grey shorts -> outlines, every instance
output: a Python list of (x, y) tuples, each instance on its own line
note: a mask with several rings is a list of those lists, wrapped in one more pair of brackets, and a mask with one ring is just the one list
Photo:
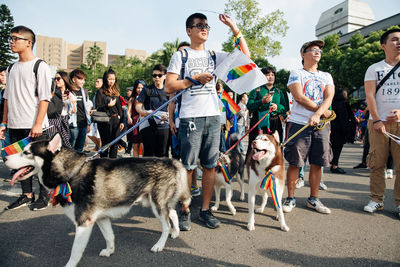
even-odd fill
[[(305, 163), (308, 158), (310, 164), (326, 167), (330, 165), (330, 162), (332, 158), (332, 152), (330, 144), (330, 122), (322, 130), (318, 130), (314, 127), (309, 127), (302, 131), (295, 137), (285, 145), (284, 152), (284, 156), (285, 158), (291, 166), (301, 167), (305, 166)], [(289, 127), (288, 134), (288, 138), (294, 134), (305, 125), (289, 122), (287, 127)]]
[(206, 168), (213, 168), (217, 166), (217, 161), (219, 153), (220, 135), (220, 116), (212, 116), (208, 117), (182, 118), (180, 121), (178, 137), (179, 137), (181, 158), (183, 164), (188, 171), (197, 168), (197, 161), (200, 157), (200, 165)]

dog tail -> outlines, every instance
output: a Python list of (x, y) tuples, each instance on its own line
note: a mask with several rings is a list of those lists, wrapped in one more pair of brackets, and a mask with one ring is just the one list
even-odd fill
[(187, 171), (180, 161), (174, 160), (174, 164), (177, 168), (177, 180), (179, 184), (180, 182), (180, 187), (181, 189), (179, 199), (182, 203), (182, 204), (187, 205), (189, 206), (191, 202), (191, 195), (188, 183), (187, 175)]

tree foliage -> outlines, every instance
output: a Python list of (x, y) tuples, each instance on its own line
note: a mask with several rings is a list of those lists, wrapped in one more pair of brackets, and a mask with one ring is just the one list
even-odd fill
[(100, 62), (101, 59), (103, 55), (103, 52), (100, 47), (96, 45), (96, 43), (95, 42), (93, 46), (89, 48), (89, 53), (88, 51), (86, 62), (87, 60), (87, 64), (91, 70), (92, 69), (95, 68), (97, 63)]
[(12, 55), (12, 53), (10, 47), (9, 38), (11, 30), (14, 26), (14, 22), (13, 17), (9, 9), (6, 4), (1, 4), (0, 7), (0, 66), (5, 66), (10, 65), (12, 61), (16, 59), (16, 57)]
[[(253, 59), (279, 55), (282, 48), (280, 41), (276, 40), (275, 37), (285, 37), (288, 28), (287, 23), (283, 18), (283, 11), (277, 10), (265, 15), (261, 15), (261, 10), (258, 6), (258, 2), (255, 0), (229, 0), (225, 5), (225, 13), (235, 18), (239, 28), (245, 37)], [(222, 45), (224, 51), (233, 51), (232, 33), (229, 33), (229, 39)]]
[(335, 86), (346, 89), (350, 94), (362, 87), (364, 83), (365, 72), (369, 66), (385, 58), (385, 56), (380, 44), (380, 37), (384, 31), (371, 32), (366, 38), (359, 31), (351, 37), (349, 44), (339, 46), (338, 44), (340, 37), (338, 34), (330, 35), (324, 38), (325, 46), (323, 49), (323, 55), (319, 64), (319, 69), (331, 73), (335, 83)]

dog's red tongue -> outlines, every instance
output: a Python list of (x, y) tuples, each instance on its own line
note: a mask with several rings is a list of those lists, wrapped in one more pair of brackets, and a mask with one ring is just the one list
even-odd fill
[(11, 182), (10, 181), (11, 186), (13, 186), (15, 182), (18, 178), (22, 174), (27, 171), (29, 167), (24, 167), (20, 169), (13, 175)]
[(266, 151), (262, 150), (263, 151), (258, 151), (254, 153), (252, 157), (254, 161), (255, 160), (260, 160), (266, 153)]

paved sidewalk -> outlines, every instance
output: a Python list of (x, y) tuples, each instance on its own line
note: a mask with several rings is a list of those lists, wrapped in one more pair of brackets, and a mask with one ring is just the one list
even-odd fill
[[(346, 145), (340, 159), (340, 167), (344, 168), (347, 174), (332, 174), (326, 169), (323, 178), (328, 187), (328, 191), (320, 191), (320, 198), (333, 212), (329, 215), (323, 215), (309, 209), (304, 205), (309, 192), (307, 177), (305, 187), (296, 190), (297, 206), (291, 213), (284, 215), (290, 231), (286, 233), (279, 230), (279, 224), (275, 219), (275, 212), (270, 199), (263, 214), (255, 214), (256, 229), (250, 233), (246, 228), (247, 222), (247, 202), (239, 201), (239, 186), (235, 181), (233, 203), (237, 209), (237, 215), (231, 216), (224, 200), (221, 204), (220, 210), (214, 214), (224, 223), (219, 229), (212, 230), (204, 227), (197, 217), (200, 204), (200, 197), (194, 198), (192, 208), (192, 231), (182, 232), (176, 240), (168, 239), (164, 252), (151, 254), (150, 249), (159, 238), (161, 227), (148, 208), (134, 206), (126, 217), (112, 221), (116, 240), (116, 251), (110, 258), (98, 257), (99, 251), (105, 247), (105, 242), (98, 228), (94, 228), (91, 238), (79, 266), (400, 266), (400, 220), (394, 213), (393, 189), (394, 179), (387, 181), (385, 209), (377, 214), (369, 214), (362, 211), (364, 205), (368, 202), (369, 186), (368, 170), (356, 170), (351, 168), (360, 162), (362, 152), (361, 143)], [(34, 212), (25, 207), (14, 211), (7, 211), (0, 214), (0, 266), (63, 266), (68, 260), (74, 237), (74, 227), (59, 206), (41, 211)], [(13, 187), (2, 180), (10, 174), (0, 162), (0, 211), (19, 194), (20, 188), (18, 184)], [(256, 205), (260, 204), (261, 198), (257, 196)]]

